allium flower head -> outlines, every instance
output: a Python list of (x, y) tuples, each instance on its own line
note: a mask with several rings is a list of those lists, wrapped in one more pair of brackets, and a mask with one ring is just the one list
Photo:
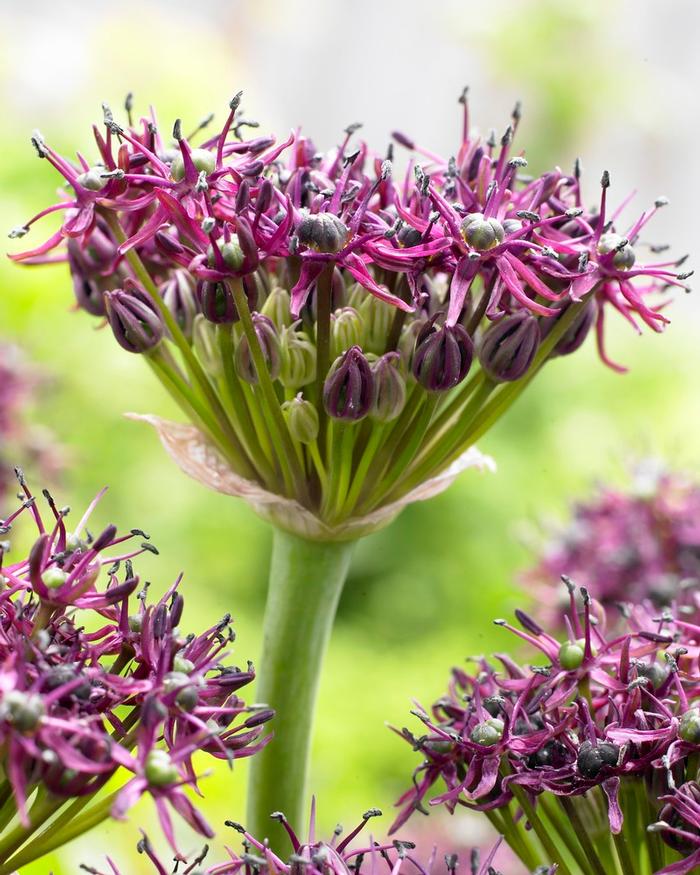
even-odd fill
[[(553, 860), (572, 874), (608, 871), (690, 873), (700, 864), (700, 794), (695, 783), (700, 742), (700, 627), (671, 610), (659, 613), (649, 604), (637, 607), (623, 632), (606, 633), (605, 614), (596, 615), (587, 589), (581, 589), (582, 612), (572, 584), (568, 585), (571, 607), (565, 636), (553, 637), (525, 613), (518, 611), (519, 628), (497, 619), (497, 623), (528, 643), (538, 664), (520, 664), (505, 653), (474, 659), (474, 670), (454, 669), (448, 691), (429, 712), (416, 711), (426, 730), (420, 738), (404, 728), (402, 734), (424, 758), (414, 774), (413, 787), (401, 797), (396, 829), (416, 810), (425, 811), (425, 803), (446, 805), (452, 812), (460, 805), (484, 812), (526, 864)], [(433, 786), (442, 779), (446, 790), (434, 796)]]
[[(535, 178), (525, 175), (526, 160), (513, 143), (521, 112), (517, 109), (501, 137), (484, 139), (471, 132), (465, 91), (461, 140), (450, 158), (439, 157), (398, 131), (392, 139), (409, 154), (405, 173), (393, 174), (393, 145), (381, 155), (355, 139), (359, 125), (348, 126), (339, 147), (324, 153), (297, 129), (280, 143), (272, 135), (247, 138), (250, 121), (242, 115), (237, 93), (220, 131), (210, 136), (202, 125), (187, 137), (179, 119), (171, 129), (161, 127), (154, 114), (135, 120), (129, 100), (125, 125), (105, 105), (103, 126), (94, 126), (95, 156), (71, 161), (58, 154), (36, 133), (33, 147), (69, 184), (64, 198), (12, 233), (22, 237), (46, 213), (61, 213), (62, 225), (46, 242), (12, 258), (26, 264), (68, 260), (78, 306), (108, 323), (123, 348), (143, 355), (192, 423), (188, 428), (152, 419), (167, 447), (187, 472), (220, 491), (242, 496), (280, 527), (317, 539), (352, 539), (389, 521), (407, 503), (444, 489), (460, 469), (479, 459), (472, 446), (516, 398), (550, 357), (575, 352), (594, 325), (601, 355), (613, 368), (603, 345), (604, 321), (615, 310), (634, 326), (660, 331), (668, 320), (661, 311), (673, 286), (686, 287), (676, 262), (645, 258), (638, 238), (663, 200), (628, 227), (608, 205), (609, 176), (603, 175), (599, 206), (585, 209), (578, 165), (571, 175), (556, 169)], [(298, 395), (316, 409), (319, 433), (309, 441), (298, 440), (282, 407)], [(373, 380), (375, 360), (394, 353), (398, 374), (386, 397), (387, 383)]]
[[(630, 485), (623, 489), (601, 485), (591, 498), (574, 503), (570, 519), (558, 530), (552, 531), (542, 549), (539, 563), (523, 575), (523, 581), (542, 595), (542, 604), (552, 604), (553, 582), (565, 573), (588, 588), (594, 598), (606, 606), (635, 604), (648, 599), (660, 607), (675, 601), (684, 603), (688, 609), (697, 610), (697, 594), (700, 583), (700, 486), (687, 474), (670, 470), (654, 459), (637, 464)], [(556, 622), (556, 608), (551, 619)]]
[[(466, 864), (455, 854), (447, 854), (443, 860), (437, 860), (434, 847), (425, 857), (419, 856), (413, 843), (399, 840), (389, 841), (378, 841), (371, 836), (363, 842), (358, 836), (371, 818), (381, 815), (380, 809), (371, 809), (365, 813), (359, 825), (346, 836), (339, 824), (330, 840), (320, 840), (315, 837), (314, 808), (312, 803), (311, 823), (307, 840), (300, 840), (282, 813), (275, 813), (271, 816), (284, 824), (289, 839), (290, 853), (288, 857), (279, 856), (271, 851), (266, 841), (252, 836), (238, 823), (227, 821), (226, 825), (236, 830), (242, 837), (242, 851), (238, 854), (226, 845), (226, 858), (223, 862), (209, 864), (210, 848), (206, 845), (199, 854), (182, 862), (184, 868), (177, 868), (177, 872), (201, 875), (279, 875), (379, 875), (383, 872), (389, 872), (393, 875), (431, 875), (443, 872), (454, 875), (461, 866), (466, 870)], [(504, 875), (494, 868), (493, 863), (499, 860), (500, 839), (482, 855), (477, 849), (471, 852), (468, 868), (471, 875)], [(136, 848), (149, 859), (158, 875), (168, 875), (172, 871), (161, 860), (145, 834)], [(120, 875), (124, 872), (110, 858), (108, 873), (85, 865), (81, 868), (93, 875)], [(557, 866), (543, 867), (539, 875), (554, 875)]]
[[(147, 590), (134, 570), (133, 560), (146, 551), (157, 552), (144, 532), (136, 528), (121, 536), (112, 525), (93, 535), (86, 526), (99, 497), (72, 529), (68, 527), (69, 510), (59, 508), (45, 490), (46, 515), (21, 476), (24, 502), (0, 524), (0, 742), (6, 799), (14, 799), (18, 816), (0, 831), (0, 863), (13, 871), (67, 841), (109, 816), (123, 817), (142, 794), (153, 798), (165, 836), (175, 848), (171, 812), (177, 813), (198, 832), (209, 836), (212, 830), (193, 805), (185, 788), (198, 788), (192, 756), (198, 750), (229, 762), (252, 754), (265, 744), (264, 724), (272, 715), (268, 708), (245, 705), (238, 692), (255, 678), (251, 664), (242, 670), (226, 661), (226, 650), (234, 639), (229, 616), (200, 634), (185, 634), (179, 580), (155, 603), (148, 603)], [(14, 558), (5, 539), (21, 517), (36, 527), (37, 537), (27, 556)], [(107, 797), (96, 796), (116, 775), (127, 776)]]

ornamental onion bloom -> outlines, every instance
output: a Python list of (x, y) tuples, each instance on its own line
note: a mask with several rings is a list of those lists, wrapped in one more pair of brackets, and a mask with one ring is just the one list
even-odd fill
[[(252, 664), (242, 669), (226, 661), (227, 649), (234, 639), (229, 615), (200, 634), (188, 633), (182, 623), (184, 603), (177, 580), (158, 601), (150, 603), (132, 561), (146, 551), (157, 553), (146, 534), (137, 528), (122, 536), (112, 525), (93, 535), (86, 527), (101, 493), (74, 527), (68, 527), (69, 508), (60, 508), (45, 490), (46, 514), (19, 473), (24, 499), (16, 510), (0, 523), (0, 714), (0, 763), (3, 775), (3, 798), (17, 813), (4, 819), (0, 833), (0, 869), (11, 872), (61, 845), (110, 816), (122, 818), (144, 793), (153, 799), (163, 831), (177, 855), (171, 813), (183, 818), (195, 831), (210, 837), (212, 828), (194, 806), (186, 789), (199, 789), (192, 757), (199, 750), (227, 762), (256, 753), (267, 741), (263, 724), (273, 715), (266, 707), (245, 705), (238, 692), (254, 679)], [(6, 537), (21, 520), (36, 526), (37, 536), (27, 556), (14, 560)], [(99, 795), (109, 782), (110, 795)]]
[[(601, 485), (591, 498), (574, 503), (569, 520), (558, 529), (551, 530), (541, 550), (539, 563), (522, 575), (523, 583), (541, 594), (540, 604), (552, 604), (553, 590), (551, 582), (565, 572), (587, 588), (593, 597), (607, 607), (650, 600), (659, 608), (675, 600), (684, 602), (689, 610), (697, 610), (697, 592), (700, 579), (700, 486), (687, 473), (672, 471), (656, 460), (646, 460), (635, 466), (629, 486), (624, 489)], [(556, 622), (557, 606), (552, 609), (551, 622)]]
[[(537, 664), (520, 664), (506, 653), (474, 659), (474, 670), (454, 669), (447, 692), (429, 711), (415, 711), (426, 729), (419, 738), (405, 728), (401, 734), (424, 758), (414, 773), (412, 788), (399, 799), (401, 811), (392, 829), (400, 827), (415, 810), (427, 813), (426, 805), (444, 804), (452, 812), (460, 805), (484, 813), (528, 867), (551, 860), (567, 873), (652, 872), (679, 875), (696, 871), (700, 863), (700, 789), (696, 783), (700, 736), (700, 625), (688, 621), (675, 604), (660, 613), (648, 601), (633, 608), (623, 631), (606, 632), (605, 613), (596, 610), (588, 591), (581, 587), (582, 606), (577, 602), (575, 587), (566, 579), (570, 602), (565, 634), (555, 638), (528, 615), (517, 610), (518, 628), (502, 620), (494, 621), (528, 643)], [(434, 785), (443, 781), (446, 788), (436, 795)]]
[[(182, 875), (234, 875), (240, 871), (248, 875), (297, 875), (301, 871), (313, 875), (376, 875), (388, 871), (397, 875), (412, 873), (427, 875), (443, 871), (455, 875), (461, 864), (457, 854), (448, 854), (439, 861), (434, 847), (425, 857), (417, 855), (414, 843), (400, 840), (378, 841), (371, 837), (364, 841), (357, 841), (357, 837), (371, 818), (382, 815), (380, 809), (371, 809), (364, 814), (359, 825), (345, 837), (341, 824), (337, 826), (330, 841), (315, 839), (314, 804), (307, 841), (300, 840), (284, 816), (278, 812), (271, 816), (284, 824), (289, 848), (287, 855), (273, 853), (266, 841), (252, 836), (238, 823), (229, 820), (225, 824), (242, 834), (242, 853), (237, 853), (225, 846), (226, 859), (222, 862), (210, 864), (210, 849), (207, 845), (197, 854), (182, 862)], [(501, 875), (492, 865), (503, 857), (500, 839), (482, 854), (476, 848), (470, 853), (469, 872), (473, 875)], [(138, 852), (148, 858), (158, 875), (168, 875), (172, 871), (161, 860), (144, 833), (137, 846)], [(120, 875), (125, 872), (108, 858), (108, 872), (83, 865), (82, 869), (94, 875)], [(557, 867), (544, 867), (538, 875), (553, 875)], [(505, 869), (506, 875), (515, 870)]]
[[(638, 330), (641, 323), (658, 332), (669, 321), (663, 311), (672, 286), (684, 288), (688, 274), (677, 272), (677, 262), (645, 254), (639, 238), (665, 198), (627, 227), (608, 205), (609, 174), (603, 173), (599, 205), (584, 208), (579, 164), (570, 175), (557, 169), (535, 178), (525, 175), (526, 160), (513, 143), (521, 114), (518, 107), (501, 137), (480, 138), (471, 131), (465, 90), (461, 140), (450, 158), (437, 156), (400, 131), (392, 139), (409, 154), (405, 174), (393, 175), (393, 144), (384, 155), (353, 139), (360, 125), (349, 126), (338, 148), (323, 152), (298, 130), (280, 143), (272, 135), (246, 138), (248, 122), (240, 110), (241, 93), (233, 97), (222, 129), (211, 135), (202, 126), (187, 138), (179, 119), (170, 132), (152, 114), (135, 120), (129, 99), (126, 125), (106, 105), (92, 155), (72, 161), (56, 153), (37, 132), (31, 140), (39, 157), (52, 165), (68, 185), (62, 198), (10, 234), (21, 238), (46, 214), (60, 214), (61, 227), (43, 243), (11, 258), (23, 264), (68, 261), (78, 307), (107, 322), (124, 350), (143, 355), (192, 423), (187, 430), (153, 419), (166, 446), (188, 473), (221, 491), (246, 497), (259, 513), (288, 531), (321, 540), (353, 539), (388, 522), (406, 502), (424, 496), (421, 485), (449, 472), (427, 491), (443, 489), (457, 470), (477, 457), (463, 455), (552, 356), (572, 353), (594, 329), (602, 359), (616, 369), (604, 346), (604, 323), (615, 310)], [(297, 395), (317, 409), (320, 432), (305, 443), (294, 435), (281, 407)], [(381, 390), (368, 375), (378, 358), (399, 351), (396, 365), (405, 389), (394, 387), (391, 405), (371, 397)], [(207, 465), (193, 465), (192, 456), (207, 454)]]

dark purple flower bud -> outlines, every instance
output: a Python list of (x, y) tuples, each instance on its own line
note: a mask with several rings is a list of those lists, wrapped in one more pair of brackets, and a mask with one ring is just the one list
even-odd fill
[[(557, 342), (551, 354), (553, 356), (569, 355), (579, 349), (585, 341), (590, 330), (596, 321), (598, 310), (597, 302), (593, 297), (589, 297), (578, 313), (573, 322)], [(540, 325), (543, 340), (555, 326), (560, 316), (555, 317), (541, 319)], [(566, 312), (568, 306), (562, 309), (562, 315)]]
[(340, 218), (331, 213), (306, 213), (298, 224), (295, 232), (301, 244), (317, 252), (326, 253), (336, 253), (343, 249), (349, 236), (349, 229)]
[[(680, 835), (667, 829), (660, 830), (664, 842), (670, 847), (684, 855), (688, 855), (697, 850), (697, 844), (688, 834), (693, 832), (697, 829), (696, 825), (685, 820), (673, 803), (668, 803), (660, 809), (658, 820), (676, 830), (680, 830), (686, 835)], [(677, 788), (677, 798), (683, 805), (685, 811), (691, 812), (700, 808), (700, 785), (695, 781), (688, 781)]]
[(203, 315), (210, 322), (217, 324), (230, 324), (239, 320), (238, 314), (233, 295), (228, 283), (215, 281), (201, 281), (198, 288), (201, 310)]
[(465, 328), (458, 324), (451, 326), (436, 326), (434, 318), (424, 325), (417, 338), (412, 363), (412, 372), (418, 383), (429, 391), (438, 392), (447, 391), (460, 383), (466, 376), (471, 366), (473, 358), (473, 343)]
[(157, 346), (163, 338), (164, 326), (160, 315), (144, 294), (134, 287), (133, 291), (119, 289), (105, 294), (107, 317), (116, 339), (123, 348), (132, 353), (145, 353)]
[(620, 749), (617, 745), (605, 742), (595, 745), (588, 741), (584, 741), (580, 746), (577, 761), (578, 770), (583, 777), (592, 780), (596, 778), (604, 767), (613, 767), (618, 765)]
[(390, 352), (378, 359), (372, 367), (375, 390), (370, 416), (380, 422), (388, 422), (396, 418), (404, 408), (406, 397), (406, 387), (405, 380), (397, 366), (400, 358), (398, 352)]
[(160, 292), (163, 300), (186, 337), (191, 340), (194, 319), (200, 309), (195, 292), (195, 287), (190, 276), (186, 271), (178, 269), (174, 271), (173, 275), (160, 286)]
[(489, 377), (496, 382), (514, 381), (521, 378), (530, 367), (540, 342), (540, 332), (538, 320), (525, 310), (520, 310), (493, 323), (485, 332), (481, 341), (478, 353), (481, 366)]
[(397, 239), (400, 245), (405, 248), (408, 248), (416, 246), (420, 244), (422, 240), (422, 233), (417, 229), (409, 225), (404, 224), (399, 230), (397, 235)]
[(367, 415), (371, 407), (374, 395), (374, 381), (370, 365), (359, 347), (353, 346), (337, 359), (324, 384), (323, 396), (324, 406), (329, 415), (336, 419), (355, 421), (362, 419)]
[(163, 229), (159, 229), (154, 236), (156, 246), (161, 253), (166, 257), (182, 254), (186, 250), (177, 239), (170, 231)]
[[(281, 348), (279, 336), (273, 322), (266, 317), (259, 313), (252, 313), (255, 330), (271, 379), (275, 380), (279, 376), (281, 367)], [(247, 382), (253, 384), (258, 383), (258, 376), (251, 352), (247, 337), (243, 335), (235, 351), (235, 364), (238, 375)]]

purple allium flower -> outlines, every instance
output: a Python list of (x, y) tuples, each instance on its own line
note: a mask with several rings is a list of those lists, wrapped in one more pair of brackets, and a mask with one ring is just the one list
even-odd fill
[[(596, 616), (586, 588), (581, 589), (583, 608), (580, 614), (573, 585), (568, 584), (571, 607), (565, 637), (555, 638), (522, 611), (515, 612), (521, 629), (495, 621), (530, 644), (537, 657), (537, 665), (522, 665), (505, 653), (476, 659), (474, 672), (454, 668), (447, 694), (437, 701), (430, 712), (415, 711), (427, 729), (420, 738), (404, 728), (402, 734), (424, 758), (414, 773), (413, 787), (399, 800), (401, 811), (392, 829), (400, 827), (415, 810), (425, 811), (425, 800), (454, 809), (459, 805), (485, 812), (523, 861), (568, 863), (570, 853), (578, 866), (570, 872), (589, 871), (582, 859), (593, 859), (590, 871), (600, 871), (614, 841), (616, 855), (625, 872), (658, 871), (674, 861), (677, 867), (662, 871), (693, 872), (700, 845), (700, 819), (690, 815), (690, 802), (675, 788), (695, 779), (700, 743), (700, 626), (689, 622), (673, 607), (658, 614), (649, 603), (636, 607), (623, 631), (606, 632), (605, 614)], [(681, 816), (692, 847), (660, 841), (671, 834), (658, 821), (669, 823), (668, 805)], [(431, 798), (433, 787), (441, 778), (447, 789)], [(572, 843), (571, 830), (579, 834), (583, 823), (588, 835)]]
[[(700, 486), (687, 474), (670, 470), (652, 459), (636, 465), (631, 484), (625, 489), (601, 486), (591, 498), (574, 503), (570, 518), (559, 530), (552, 531), (541, 550), (538, 564), (521, 576), (525, 585), (537, 589), (543, 605), (553, 603), (553, 582), (565, 573), (588, 588), (594, 598), (604, 605), (635, 604), (648, 599), (659, 607), (679, 599), (690, 609), (698, 609), (697, 592), (700, 576)], [(552, 622), (556, 622), (557, 607), (555, 602), (550, 615)]]
[[(34, 148), (69, 183), (64, 198), (12, 233), (22, 237), (39, 218), (55, 212), (63, 215), (62, 227), (42, 245), (11, 257), (25, 265), (68, 260), (79, 307), (100, 318), (106, 313), (120, 343), (131, 351), (149, 352), (154, 369), (193, 424), (191, 440), (226, 473), (207, 471), (199, 477), (246, 498), (281, 526), (323, 539), (376, 528), (454, 465), (518, 395), (507, 383), (529, 378), (552, 357), (574, 352), (594, 327), (602, 358), (614, 367), (603, 347), (604, 320), (613, 309), (634, 325), (662, 330), (668, 289), (686, 284), (674, 261), (643, 261), (639, 237), (663, 199), (627, 228), (608, 206), (609, 175), (603, 174), (599, 207), (585, 209), (578, 165), (571, 175), (556, 169), (533, 179), (521, 173), (527, 162), (514, 145), (519, 109), (499, 140), (470, 132), (467, 100), (464, 94), (462, 136), (451, 158), (437, 156), (400, 132), (392, 137), (410, 153), (405, 175), (393, 177), (392, 152), (376, 154), (363, 142), (350, 146), (360, 125), (350, 125), (338, 147), (322, 153), (298, 129), (280, 144), (271, 135), (245, 139), (240, 93), (233, 98), (221, 131), (199, 143), (202, 127), (186, 138), (179, 119), (169, 135), (152, 112), (143, 118), (121, 125), (105, 105), (103, 128), (95, 126), (96, 160), (68, 161), (35, 135)], [(330, 442), (324, 397), (336, 358), (357, 346), (365, 357), (400, 352), (397, 364), (408, 391), (395, 392), (388, 422), (382, 415), (353, 430), (354, 420), (367, 417), (372, 405), (363, 402), (339, 418)], [(319, 421), (318, 439), (305, 444), (296, 440), (280, 407), (292, 397), (289, 390), (315, 406)], [(349, 476), (333, 477), (339, 442), (350, 465)], [(163, 437), (174, 449), (173, 424), (159, 423)], [(123, 295), (134, 282), (147, 298)], [(304, 511), (291, 514), (287, 498)], [(241, 381), (259, 385), (252, 393)]]
[[(378, 841), (371, 837), (364, 842), (354, 842), (370, 819), (382, 813), (377, 809), (371, 809), (364, 814), (360, 824), (345, 837), (339, 824), (330, 840), (318, 840), (315, 835), (314, 803), (307, 841), (300, 840), (283, 815), (275, 812), (271, 817), (282, 822), (288, 834), (290, 857), (273, 853), (265, 840), (253, 837), (239, 824), (227, 820), (226, 825), (233, 828), (242, 835), (243, 848), (240, 854), (225, 846), (226, 860), (220, 863), (208, 864), (210, 848), (206, 845), (199, 854), (182, 862), (183, 866), (178, 872), (202, 875), (235, 875), (240, 872), (246, 875), (298, 875), (301, 871), (313, 875), (379, 875), (383, 872), (389, 872), (393, 875), (438, 875), (443, 872), (447, 875), (455, 875), (461, 864), (457, 854), (449, 854), (438, 860), (434, 846), (425, 857), (419, 857), (414, 843), (400, 840)], [(504, 857), (500, 839), (481, 855), (477, 849), (470, 853), (469, 870), (472, 875), (499, 875), (493, 867), (495, 861)], [(160, 859), (147, 837), (144, 835), (136, 848), (149, 859), (158, 875), (167, 875), (171, 870)], [(122, 875), (123, 871), (109, 858), (109, 875)], [(108, 875), (93, 867), (81, 867), (94, 875)], [(545, 867), (540, 875), (554, 875), (556, 867)], [(504, 871), (509, 875), (515, 868)]]
[[(102, 492), (72, 530), (67, 527), (68, 509), (59, 509), (48, 491), (43, 491), (49, 514), (45, 516), (23, 478), (19, 477), (24, 499), (18, 509), (0, 522), (3, 538), (21, 521), (35, 525), (38, 537), (26, 556), (12, 562), (7, 541), (0, 543), (0, 746), (8, 799), (14, 796), (20, 824), (19, 835), (5, 854), (14, 869), (32, 860), (34, 831), (47, 818), (80, 797), (90, 805), (57, 828), (48, 825), (40, 835), (40, 854), (47, 853), (45, 838), (54, 848), (80, 832), (81, 817), (86, 819), (85, 829), (108, 816), (122, 817), (143, 793), (153, 797), (167, 841), (175, 848), (171, 809), (204, 836), (212, 831), (190, 800), (185, 788), (198, 788), (192, 755), (199, 750), (229, 762), (253, 754), (265, 744), (264, 724), (273, 714), (263, 706), (246, 706), (238, 692), (255, 678), (251, 664), (242, 670), (226, 662), (226, 650), (234, 639), (229, 616), (200, 634), (183, 634), (183, 602), (177, 580), (155, 604), (147, 604), (147, 583), (143, 588), (131, 562), (145, 551), (156, 552), (145, 533), (137, 529), (120, 536), (113, 525), (92, 536), (86, 526)], [(134, 775), (103, 802), (92, 798), (122, 769)]]

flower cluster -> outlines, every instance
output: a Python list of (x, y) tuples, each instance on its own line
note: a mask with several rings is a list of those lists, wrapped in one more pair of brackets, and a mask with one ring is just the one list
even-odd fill
[(34, 426), (30, 427), (26, 420), (26, 409), (35, 396), (41, 382), (41, 375), (35, 367), (30, 366), (19, 347), (0, 341), (0, 511), (7, 492), (14, 482), (13, 468), (10, 459), (10, 454), (15, 455), (25, 463), (36, 467), (44, 477), (52, 479), (61, 467), (61, 454), (49, 432)]
[[(442, 159), (397, 131), (392, 138), (409, 153), (406, 171), (398, 180), (392, 174), (393, 145), (385, 156), (372, 152), (364, 142), (349, 145), (359, 125), (349, 126), (339, 147), (324, 153), (297, 130), (279, 144), (273, 136), (244, 136), (255, 123), (240, 114), (240, 93), (233, 98), (223, 129), (209, 138), (201, 126), (186, 137), (179, 119), (168, 136), (152, 115), (134, 121), (130, 97), (124, 125), (104, 106), (104, 127), (95, 126), (96, 159), (71, 161), (57, 154), (36, 132), (33, 147), (69, 184), (63, 199), (11, 233), (22, 237), (40, 217), (60, 211), (62, 225), (45, 243), (12, 258), (26, 264), (68, 261), (79, 307), (109, 323), (120, 346), (143, 355), (234, 479), (197, 474), (220, 488), (250, 497), (259, 488), (258, 509), (284, 526), (322, 537), (338, 537), (341, 523), (399, 505), (421, 484), (450, 468), (512, 402), (549, 357), (575, 352), (594, 325), (602, 358), (613, 367), (602, 342), (607, 313), (617, 311), (638, 330), (641, 323), (659, 332), (668, 320), (662, 312), (670, 286), (686, 286), (674, 260), (640, 260), (640, 237), (664, 198), (627, 227), (607, 204), (609, 177), (604, 173), (599, 207), (583, 206), (579, 166), (570, 175), (557, 169), (534, 178), (525, 175), (526, 159), (512, 144), (521, 114), (518, 106), (501, 138), (472, 135), (465, 91), (462, 137), (452, 158)], [(285, 520), (269, 494), (296, 501)]]
[(394, 828), (402, 824), (414, 810), (422, 810), (433, 785), (441, 778), (447, 789), (430, 802), (454, 809), (459, 804), (485, 813), (527, 866), (550, 859), (568, 873), (640, 872), (689, 873), (700, 867), (700, 786), (696, 783), (700, 746), (700, 626), (687, 622), (672, 609), (657, 615), (650, 604), (635, 607), (624, 634), (606, 634), (604, 617), (595, 618), (589, 593), (582, 587), (583, 611), (579, 612), (573, 585), (569, 585), (571, 603), (567, 640), (556, 640), (527, 615), (517, 612), (521, 629), (496, 621), (529, 643), (545, 662), (523, 667), (506, 654), (498, 654), (495, 661), (479, 658), (474, 673), (455, 668), (447, 694), (434, 705), (431, 713), (417, 711), (427, 733), (418, 739), (406, 729), (402, 734), (424, 758), (414, 774), (414, 786), (400, 799), (401, 811)]
[[(225, 662), (226, 650), (234, 639), (229, 616), (200, 634), (186, 634), (182, 629), (183, 601), (177, 582), (154, 604), (147, 603), (147, 584), (141, 586), (131, 561), (145, 551), (158, 552), (138, 528), (123, 536), (111, 525), (93, 537), (86, 527), (95, 502), (71, 531), (66, 524), (68, 509), (59, 509), (48, 492), (43, 492), (50, 513), (47, 521), (20, 474), (25, 500), (0, 526), (5, 536), (21, 517), (29, 517), (39, 532), (26, 558), (7, 564), (8, 542), (0, 543), (0, 741), (2, 777), (3, 820), (0, 826), (0, 872), (11, 872), (110, 816), (121, 818), (144, 793), (152, 796), (165, 834), (175, 849), (171, 811), (177, 813), (197, 831), (209, 837), (212, 830), (192, 804), (184, 788), (198, 786), (192, 756), (200, 750), (227, 761), (251, 755), (265, 744), (264, 724), (272, 715), (268, 708), (245, 705), (237, 693), (255, 677), (250, 663), (244, 670)], [(108, 796), (96, 796), (116, 774), (125, 778)]]
[(629, 489), (601, 487), (591, 499), (575, 503), (569, 521), (558, 531), (553, 531), (544, 547), (538, 564), (523, 575), (523, 582), (544, 596), (542, 603), (552, 603), (552, 583), (564, 572), (586, 587), (596, 600), (607, 606), (650, 600), (659, 607), (680, 599), (697, 610), (697, 589), (700, 578), (700, 486), (686, 474), (671, 471), (652, 459), (637, 464)]
[[(409, 873), (429, 875), (442, 869), (442, 861), (437, 861), (434, 849), (427, 861), (416, 856), (414, 843), (399, 840), (380, 842), (370, 838), (369, 842), (351, 845), (370, 819), (382, 814), (379, 809), (371, 809), (364, 814), (361, 822), (345, 837), (340, 824), (329, 841), (315, 839), (313, 807), (308, 840), (301, 842), (282, 813), (272, 815), (285, 826), (291, 846), (291, 855), (287, 860), (272, 852), (266, 841), (261, 841), (252, 836), (239, 824), (227, 820), (226, 824), (242, 834), (243, 851), (239, 854), (226, 846), (226, 860), (212, 865), (205, 864), (209, 854), (208, 845), (193, 859), (184, 862), (184, 868), (171, 870), (160, 859), (145, 834), (136, 848), (149, 859), (158, 875), (168, 875), (173, 871), (194, 875), (233, 875), (240, 872), (247, 875), (374, 875), (387, 870), (394, 875)], [(493, 866), (503, 840), (499, 839), (483, 856), (476, 849), (471, 852), (469, 870), (472, 875), (501, 875)], [(449, 854), (444, 857), (444, 871), (451, 875), (455, 875), (460, 863), (457, 855)], [(94, 875), (120, 875), (121, 870), (108, 858), (109, 874), (85, 865), (82, 869)], [(542, 868), (538, 875), (554, 875), (556, 866)]]

